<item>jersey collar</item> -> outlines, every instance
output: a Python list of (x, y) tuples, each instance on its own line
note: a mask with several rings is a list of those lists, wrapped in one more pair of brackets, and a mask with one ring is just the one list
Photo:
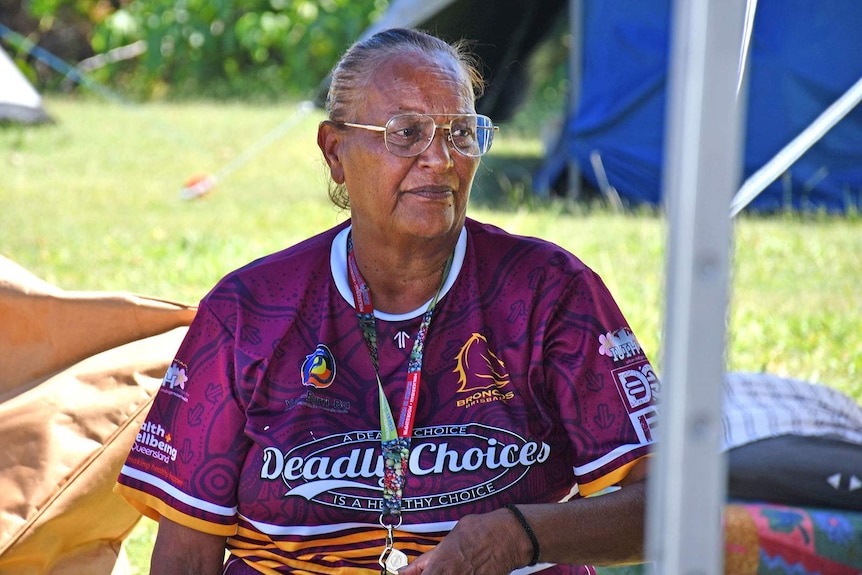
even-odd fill
[[(351, 307), (355, 307), (354, 301), (347, 274), (347, 236), (353, 226), (347, 226), (336, 235), (332, 243), (330, 251), (330, 264), (332, 277), (339, 292), (344, 299)], [(443, 298), (455, 282), (462, 267), (466, 251), (467, 239), (466, 225), (461, 230), (455, 249), (451, 269), (444, 283), (439, 297)], [(374, 309), (375, 318), (385, 321), (398, 321), (409, 320), (422, 315), (430, 303), (430, 299), (415, 310), (401, 314), (390, 314)]]

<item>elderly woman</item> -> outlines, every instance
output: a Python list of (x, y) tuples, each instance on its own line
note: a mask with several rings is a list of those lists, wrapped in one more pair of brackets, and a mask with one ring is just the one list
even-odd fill
[[(319, 126), (318, 143), (336, 186), (330, 195), (350, 211), (350, 221), (226, 276), (205, 299), (167, 375), (119, 479), (118, 490), (160, 525), (152, 561), (152, 574), (297, 573), (504, 574), (521, 567), (553, 573), (593, 573), (586, 565), (639, 561), (642, 553), (645, 460), (651, 444), (658, 380), (603, 282), (573, 255), (548, 242), (515, 236), (465, 217), (470, 190), (481, 157), (490, 148), (496, 127), (473, 106), (480, 79), (463, 50), (421, 32), (397, 29), (382, 32), (351, 47), (334, 70), (328, 101), (329, 118)], [(620, 485), (601, 497), (584, 497)]]

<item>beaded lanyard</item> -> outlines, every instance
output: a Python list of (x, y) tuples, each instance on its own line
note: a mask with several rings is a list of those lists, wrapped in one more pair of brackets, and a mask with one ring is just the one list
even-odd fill
[(387, 531), (385, 544), (379, 560), (382, 574), (393, 573), (408, 563), (404, 553), (394, 548), (393, 530), (401, 525), (401, 507), (408, 468), (410, 446), (418, 399), (425, 339), (435, 307), (452, 264), (452, 257), (448, 257), (440, 287), (423, 315), (408, 362), (405, 393), (397, 425), (394, 419), (380, 379), (376, 327), (370, 290), (361, 275), (355, 260), (352, 237), (349, 233), (347, 240), (348, 273), (355, 304), (358, 321), (374, 368), (378, 387), (381, 429), (381, 444), (384, 463), (383, 494), (380, 523)]

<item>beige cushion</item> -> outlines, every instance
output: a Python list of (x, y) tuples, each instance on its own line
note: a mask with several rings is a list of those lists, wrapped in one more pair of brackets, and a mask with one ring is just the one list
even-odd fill
[(7, 259), (0, 257), (0, 432), (0, 562), (0, 575), (108, 575), (122, 571), (122, 564), (117, 562), (123, 540), (141, 516), (111, 489), (155, 393), (196, 309), (192, 306), (123, 293), (67, 292), (47, 284)]

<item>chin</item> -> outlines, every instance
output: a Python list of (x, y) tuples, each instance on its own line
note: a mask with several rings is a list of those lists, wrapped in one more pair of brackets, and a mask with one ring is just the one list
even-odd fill
[(426, 220), (407, 224), (406, 228), (406, 232), (410, 235), (430, 240), (446, 236), (456, 232), (456, 226), (454, 220), (450, 219), (444, 222), (430, 222)]
[(414, 205), (409, 211), (401, 211), (400, 226), (401, 232), (409, 236), (424, 238), (429, 240), (458, 234), (466, 216), (464, 209), (458, 211), (454, 203), (450, 203), (444, 206), (440, 204), (433, 206), (427, 205), (419, 207)]

